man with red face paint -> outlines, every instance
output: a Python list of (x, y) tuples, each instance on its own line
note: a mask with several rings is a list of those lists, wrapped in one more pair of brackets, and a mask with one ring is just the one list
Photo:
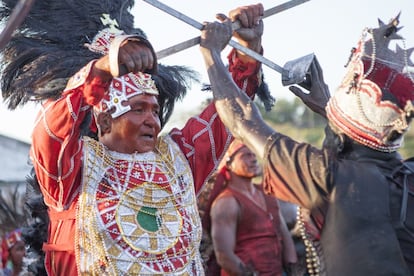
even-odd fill
[[(61, 97), (44, 103), (36, 121), (31, 152), (31, 157), (50, 217), (48, 240), (43, 249), (46, 253), (45, 265), (49, 275), (152, 275), (157, 274), (204, 275), (199, 250), (201, 235), (201, 225), (196, 202), (196, 195), (214, 170), (230, 142), (232, 137), (218, 117), (213, 103), (207, 106), (200, 115), (190, 119), (182, 129), (173, 129), (166, 135), (159, 136), (163, 123), (160, 119), (165, 112), (161, 94), (157, 86), (157, 61), (150, 43), (142, 37), (119, 34), (114, 35), (109, 28), (101, 31), (88, 46), (90, 50), (103, 53), (103, 57), (91, 61), (70, 79)], [(252, 97), (259, 83), (260, 64), (234, 50), (230, 55), (230, 70), (235, 81)], [(243, 28), (252, 28), (254, 19), (263, 13), (262, 5), (253, 5), (239, 11), (252, 19)], [(238, 38), (248, 47), (256, 51), (261, 52), (261, 32), (255, 35)], [(97, 129), (98, 140), (81, 134), (89, 113), (93, 113), (93, 119), (90, 129)]]
[(288, 268), (291, 264), (296, 263), (297, 258), (292, 238), (275, 197), (265, 194), (261, 185), (254, 183), (254, 178), (261, 174), (261, 168), (255, 154), (246, 146), (238, 140), (234, 140), (230, 146), (219, 166), (219, 171), (216, 181), (217, 188), (224, 185), (222, 192), (215, 199), (212, 204), (210, 213), (211, 219), (211, 234), (216, 259), (221, 268), (221, 275), (282, 275), (283, 267)]

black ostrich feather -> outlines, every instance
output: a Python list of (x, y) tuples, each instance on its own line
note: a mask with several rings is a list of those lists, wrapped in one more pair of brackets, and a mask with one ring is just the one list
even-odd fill
[(264, 74), (261, 74), (261, 82), (259, 86), (256, 91), (256, 94), (263, 104), (266, 112), (270, 112), (276, 101), (276, 99), (272, 96), (267, 83), (264, 79)]
[(1, 237), (8, 232), (10, 232), (18, 228), (21, 228), (29, 223), (29, 215), (24, 208), (24, 198), (21, 191), (20, 187), (11, 183), (9, 187), (2, 182), (3, 188), (4, 189), (0, 189), (0, 237)]
[[(14, 109), (30, 100), (42, 100), (48, 98), (58, 97), (65, 86), (68, 79), (72, 75), (88, 62), (93, 59), (99, 58), (99, 54), (89, 51), (83, 44), (90, 42), (96, 33), (106, 27), (101, 19), (103, 14), (109, 14), (112, 19), (116, 19), (121, 29), (128, 33), (136, 33), (146, 35), (139, 29), (133, 27), (133, 17), (129, 10), (135, 1), (93, 1), (47, 0), (36, 0), (24, 20), (2, 52), (2, 78), (0, 83), (3, 97), (7, 104), (9, 109)], [(18, 0), (3, 0), (0, 9), (0, 16), (4, 21), (8, 20)]]
[[(108, 26), (106, 22), (102, 20), (104, 14), (118, 23), (118, 28), (128, 34), (137, 34), (145, 38), (146, 36), (142, 29), (134, 27), (134, 18), (130, 11), (134, 4), (134, 0), (36, 0), (29, 13), (20, 26), (15, 32), (10, 41), (2, 51), (2, 71), (0, 85), (3, 98), (9, 109), (13, 110), (31, 100), (40, 101), (46, 99), (59, 97), (66, 85), (68, 79), (90, 61), (99, 58), (100, 54), (92, 52), (84, 45), (91, 42), (97, 33)], [(163, 112), (161, 119), (164, 125), (167, 121), (174, 107), (175, 100), (182, 98), (186, 93), (192, 80), (196, 80), (197, 74), (190, 69), (183, 66), (163, 66), (156, 81), (160, 94), (160, 101)], [(7, 22), (18, 0), (2, 0), (0, 8), (0, 18)]]
[(172, 114), (175, 104), (177, 100), (182, 100), (186, 94), (193, 81), (199, 82), (199, 74), (195, 71), (185, 66), (169, 66), (161, 64), (158, 64), (158, 74), (152, 76), (160, 93), (159, 98), (159, 103), (161, 107), (160, 118), (162, 127), (167, 123), (169, 119)]
[(43, 197), (40, 190), (40, 187), (33, 169), (26, 178), (26, 199), (25, 206), (28, 213), (30, 214), (32, 222), (27, 226), (22, 228), (22, 235), (25, 241), (27, 248), (27, 254), (31, 262), (26, 264), (27, 270), (35, 275), (47, 275), (44, 265), (44, 260), (45, 254), (42, 249), (43, 243), (47, 241), (47, 232), (49, 221), (47, 210), (48, 209), (43, 200)]

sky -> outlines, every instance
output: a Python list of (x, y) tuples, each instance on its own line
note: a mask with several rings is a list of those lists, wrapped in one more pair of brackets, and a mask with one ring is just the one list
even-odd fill
[[(262, 44), (264, 49), (264, 56), (282, 67), (289, 61), (313, 53), (315, 54), (324, 72), (324, 78), (332, 94), (339, 84), (344, 73), (344, 67), (350, 54), (351, 48), (355, 46), (364, 28), (378, 26), (378, 18), (386, 23), (400, 12), (400, 26), (404, 27), (399, 33), (405, 38), (407, 47), (414, 47), (414, 17), (408, 15), (414, 12), (414, 0), (310, 0), (302, 4), (264, 19), (264, 32)], [(135, 24), (144, 30), (157, 52), (161, 50), (199, 35), (200, 31), (171, 16), (143, 1), (135, 0), (135, 6), (132, 11), (135, 16)], [(160, 0), (165, 4), (191, 17), (199, 22), (215, 20), (215, 13), (225, 13), (239, 6), (262, 3), (266, 10), (287, 1), (264, 0), (260, 1), (238, 0), (227, 1), (219, 0)], [(0, 96), (0, 134), (12, 137), (29, 143), (33, 124), (39, 105), (29, 104), (10, 112)], [(196, 70), (200, 73), (203, 83), (209, 83), (200, 51), (197, 45), (181, 52), (159, 60), (159, 62), (168, 65), (186, 65)], [(180, 115), (190, 110), (197, 109), (200, 103), (212, 94), (200, 91), (201, 85), (195, 83), (184, 100), (177, 105), (170, 123), (165, 129), (180, 125)], [(293, 99), (287, 87), (282, 86), (280, 74), (263, 65), (265, 80), (268, 84), (272, 94), (277, 100), (282, 98)], [(229, 49), (223, 52), (224, 59)]]

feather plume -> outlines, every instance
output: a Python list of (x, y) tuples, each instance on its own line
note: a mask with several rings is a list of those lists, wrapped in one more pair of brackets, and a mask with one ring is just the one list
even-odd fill
[[(69, 0), (37, 0), (33, 5), (29, 13), (20, 26), (15, 32), (11, 40), (2, 51), (2, 72), (0, 84), (2, 95), (9, 109), (13, 110), (29, 101), (40, 101), (50, 98), (58, 98), (65, 87), (68, 79), (90, 61), (99, 58), (100, 54), (90, 51), (84, 44), (90, 43), (98, 32), (110, 25), (109, 20), (118, 22), (117, 28), (128, 34), (137, 34), (145, 38), (146, 36), (142, 29), (134, 27), (134, 18), (130, 11), (134, 4), (134, 0), (85, 0), (81, 1)], [(156, 81), (160, 94), (160, 101), (163, 112), (160, 119), (163, 125), (167, 122), (173, 110), (175, 101), (184, 97), (193, 80), (198, 82), (198, 74), (191, 69), (183, 66), (162, 66)], [(4, 21), (8, 20), (18, 0), (1, 0), (0, 16)]]

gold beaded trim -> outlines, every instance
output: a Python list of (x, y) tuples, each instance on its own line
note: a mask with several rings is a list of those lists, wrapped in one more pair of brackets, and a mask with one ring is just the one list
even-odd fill
[[(78, 271), (94, 275), (140, 275), (169, 274), (173, 271), (178, 275), (204, 275), (198, 248), (201, 240), (201, 224), (196, 205), (192, 175), (183, 155), (177, 151), (179, 147), (169, 147), (166, 140), (160, 144), (156, 153), (148, 161), (136, 160), (134, 155), (127, 155), (122, 158), (111, 152), (98, 142), (85, 138), (85, 151), (84, 156), (86, 163), (84, 174), (84, 183), (92, 183), (83, 186), (79, 201), (77, 245), (76, 254), (79, 265)], [(138, 229), (133, 233), (120, 224), (132, 225), (139, 220), (156, 222), (156, 229), (150, 229), (145, 233)], [(142, 251), (137, 247), (131, 246), (139, 241), (149, 242), (148, 250)], [(165, 179), (147, 178), (154, 175), (154, 167), (163, 168), (159, 175), (165, 174)], [(119, 235), (124, 242), (118, 245), (112, 242), (106, 242), (110, 236)], [(118, 227), (106, 228), (112, 224), (100, 220), (108, 218), (115, 220)], [(161, 248), (170, 248), (161, 251), (157, 251), (157, 242), (162, 242)], [(151, 234), (165, 236), (159, 239), (151, 237)], [(167, 223), (170, 228), (160, 224), (163, 222)], [(132, 174), (136, 171), (140, 171), (140, 175)], [(99, 203), (105, 209), (98, 208)], [(176, 225), (174, 229), (171, 228), (172, 224)], [(155, 272), (150, 272), (153, 268)]]
[(297, 222), (299, 226), (299, 232), (305, 246), (306, 252), (306, 260), (307, 272), (308, 272), (310, 276), (319, 276), (321, 271), (320, 266), (321, 265), (317, 250), (312, 241), (312, 240), (306, 230), (304, 220), (301, 212), (301, 208), (302, 207), (298, 206), (297, 211)]

